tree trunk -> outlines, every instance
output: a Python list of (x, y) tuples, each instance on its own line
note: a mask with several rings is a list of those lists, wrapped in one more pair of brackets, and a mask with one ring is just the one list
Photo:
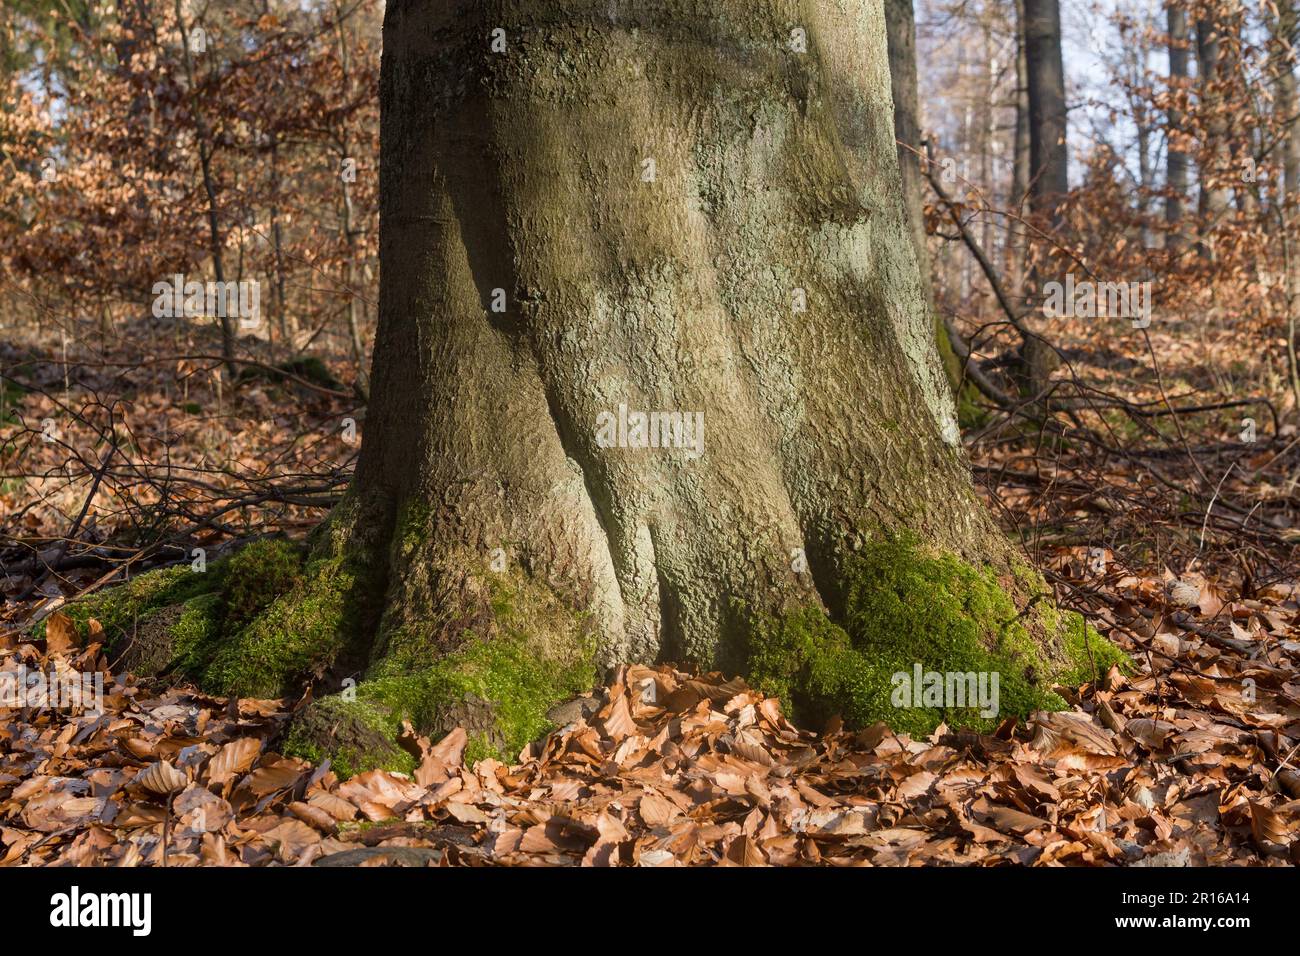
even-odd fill
[(920, 163), (921, 129), (917, 91), (917, 69), (914, 12), (912, 0), (885, 0), (884, 8), (889, 58), (895, 136), (904, 198), (913, 245), (923, 279), (929, 275), (929, 258), (924, 221), (923, 198), (925, 191)]
[[(428, 527), (435, 550), (504, 548), (512, 560), (588, 596), (604, 626), (608, 660), (671, 658), (735, 662), (723, 595), (763, 602), (783, 593), (814, 601), (837, 593), (838, 555), (851, 538), (907, 515), (950, 549), (962, 551), (988, 523), (970, 495), (951, 403), (939, 369), (899, 187), (883, 22), (870, 4), (817, 4), (804, 41), (776, 16), (733, 4), (730, 16), (700, 18), (681, 2), (615, 8), (591, 0), (550, 21), (546, 41), (530, 29), (542, 6), (516, 2), (501, 55), (475, 49), (494, 26), (466, 3), (453, 15), (396, 3), (386, 16), (381, 171), (381, 301), (370, 414), (356, 480), (361, 499), (387, 500), (390, 513), (433, 500), (448, 506)], [(704, 453), (599, 447), (597, 426), (625, 405), (630, 410), (704, 413)], [(589, 67), (568, 77), (545, 79), (580, 50)], [(460, 56), (477, 65), (475, 73), (442, 94)], [(806, 547), (812, 578), (791, 574), (790, 552)], [(928, 464), (921, 481), (899, 481), (908, 461)]]
[(1276, 88), (1274, 110), (1274, 125), (1283, 138), (1281, 146), (1285, 196), (1289, 198), (1300, 192), (1300, 124), (1297, 120), (1297, 113), (1300, 109), (1295, 70), (1295, 45), (1297, 37), (1297, 17), (1295, 0), (1280, 0), (1277, 6), (1278, 15), (1273, 22), (1274, 34), (1270, 52), (1270, 65), (1275, 77)]
[[(358, 230), (355, 221), (355, 210), (348, 176), (339, 174), (342, 204), (341, 229), (347, 248), (344, 265), (343, 283), (347, 300), (346, 312), (348, 337), (356, 366), (356, 391), (363, 397), (368, 396), (369, 386), (364, 345), (359, 316), (359, 293), (356, 286), (356, 271), (358, 256), (357, 242)], [(343, 4), (335, 4), (334, 21), (345, 100), (351, 98), (352, 86), (350, 57)], [(352, 155), (346, 119), (340, 125), (340, 167)]]
[[(183, 17), (180, 0), (174, 0), (174, 12), (178, 28), (191, 109), (194, 115), (202, 181), (206, 198), (206, 212), (208, 227), (209, 248), (215, 280), (219, 285), (225, 282), (224, 257), (224, 240), (220, 229), (217, 197), (212, 165), (214, 145), (200, 102), (193, 59), (190, 50), (190, 32)], [(235, 333), (234, 322), (224, 309), (218, 318), (222, 343), (222, 355), (226, 372), (233, 383), (239, 370), (235, 361)]]
[(1182, 0), (1172, 0), (1167, 9), (1167, 16), (1170, 106), (1167, 111), (1167, 163), (1165, 217), (1168, 228), (1166, 246), (1172, 252), (1176, 252), (1186, 244), (1187, 237), (1183, 225), (1186, 195), (1188, 187), (1188, 155), (1181, 147), (1184, 117), (1178, 99), (1185, 94), (1188, 82), (1188, 44), (1189, 40), (1187, 12), (1181, 5)]
[[(1059, 0), (1024, 0), (1024, 30), (1029, 110), (1030, 162), (1029, 203), (1031, 214), (1054, 227), (1061, 224), (1061, 204), (1068, 190), (1068, 152), (1066, 143), (1067, 121), (1061, 39)], [(1060, 364), (1059, 354), (1042, 338), (1034, 336), (1023, 339), (1018, 352), (1018, 376), (1022, 393), (1031, 399), (1040, 396), (1051, 387), (1051, 375)], [(1028, 280), (1032, 287), (1047, 279), (1037, 264)]]
[(1009, 206), (1014, 214), (1010, 227), (1009, 244), (1012, 250), (1014, 266), (1010, 271), (1012, 290), (1019, 296), (1025, 274), (1028, 233), (1017, 220), (1024, 215), (1030, 180), (1030, 148), (1027, 65), (1025, 52), (1024, 21), (1024, 0), (1016, 0), (1015, 8), (1017, 45), (1013, 171)]
[(895, 135), (903, 196), (912, 243), (929, 314), (933, 317), (935, 335), (944, 371), (951, 388), (961, 388), (962, 377), (961, 366), (948, 339), (947, 332), (935, 307), (931, 282), (931, 263), (926, 236), (923, 196), (926, 191), (921, 166), (921, 128), (917, 89), (917, 68), (914, 11), (912, 0), (885, 0), (884, 8), (888, 47)]
[[(1000, 672), (1005, 713), (1052, 705), (1050, 681), (1101, 639), (1027, 601), (1043, 581), (1015, 560), (974, 493), (932, 333), (903, 203), (894, 135), (884, 16), (875, 0), (810, 2), (798, 7), (741, 0), (640, 2), (515, 0), (497, 4), (389, 2), (381, 83), (381, 288), (370, 405), (354, 487), (316, 539), (305, 578), (217, 653), (206, 683), (245, 693), (286, 692), (308, 675), (343, 692), (306, 708), (289, 739), (290, 751), (314, 757), (348, 744), (348, 768), (401, 759), (394, 747), (360, 754), (375, 725), (392, 732), (403, 718), (425, 731), (467, 725), (484, 752), (510, 752), (547, 728), (546, 708), (590, 684), (599, 666), (672, 659), (744, 674), (812, 720), (838, 712), (853, 724), (880, 718), (914, 731), (973, 714), (891, 709), (890, 674), (923, 669)], [(680, 428), (639, 440), (634, 412), (684, 414)]]
[(1200, 149), (1200, 190), (1198, 212), (1201, 222), (1200, 252), (1205, 257), (1213, 259), (1213, 232), (1220, 227), (1229, 208), (1230, 193), (1221, 183), (1228, 172), (1229, 154), (1226, 140), (1227, 125), (1222, 106), (1220, 41), (1222, 37), (1222, 27), (1216, 20), (1199, 19), (1196, 24), (1197, 42), (1198, 82), (1202, 120), (1207, 140)]
[(1055, 223), (1059, 222), (1059, 205), (1068, 190), (1068, 154), (1066, 142), (1066, 111), (1059, 0), (1024, 0), (1024, 27), (1028, 90), (1031, 167), (1030, 200), (1031, 210)]

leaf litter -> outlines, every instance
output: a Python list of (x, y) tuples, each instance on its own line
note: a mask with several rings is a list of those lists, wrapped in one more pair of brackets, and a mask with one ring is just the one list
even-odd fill
[(330, 866), (334, 865), (543, 866), (1284, 865), (1300, 861), (1300, 688), (1296, 588), (1275, 586), (1264, 601), (1202, 601), (1194, 621), (1171, 613), (1166, 581), (1132, 577), (1120, 582), (1096, 623), (1134, 655), (1132, 674), (1115, 669), (1068, 695), (1070, 710), (1036, 714), (1025, 726), (1008, 720), (992, 736), (941, 726), (927, 740), (894, 733), (883, 723), (853, 731), (835, 721), (818, 733), (792, 725), (780, 703), (718, 673), (694, 674), (666, 666), (621, 668), (565, 725), (524, 750), (513, 765), (489, 759), (465, 765), (466, 732), (459, 728), (435, 743), (406, 727), (402, 743), (420, 762), (412, 776), (375, 769), (342, 782), (329, 768), (278, 754), (274, 746), (298, 702), (219, 699), (186, 687), (159, 688), (111, 673), (98, 643), (81, 648), (55, 624), (47, 641), (15, 644), (0, 651), (0, 669), (103, 675), (103, 713), (48, 706), (0, 709), (0, 864), (9, 865)]

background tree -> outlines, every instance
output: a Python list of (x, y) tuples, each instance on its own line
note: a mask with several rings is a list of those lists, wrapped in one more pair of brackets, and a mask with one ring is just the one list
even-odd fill
[(1166, 7), (1168, 41), (1167, 41), (1169, 97), (1169, 105), (1166, 112), (1167, 126), (1167, 155), (1165, 219), (1168, 226), (1166, 245), (1173, 252), (1184, 244), (1183, 222), (1185, 198), (1188, 190), (1188, 156), (1184, 146), (1183, 113), (1182, 104), (1185, 100), (1188, 81), (1188, 47), (1189, 41), (1187, 13), (1180, 0), (1173, 0)]
[(915, 25), (912, 0), (886, 0), (885, 12), (895, 134), (904, 201), (920, 278), (930, 311), (934, 317), (935, 334), (944, 370), (953, 389), (962, 388), (962, 371), (941, 318), (935, 309), (931, 286), (931, 263), (927, 242), (923, 195), (926, 190), (921, 165), (924, 160), (925, 146), (922, 142), (918, 100)]
[(1271, 20), (1272, 35), (1269, 53), (1275, 86), (1274, 110), (1280, 129), (1284, 193), (1288, 196), (1293, 196), (1300, 192), (1300, 124), (1296, 117), (1300, 110), (1300, 102), (1297, 98), (1295, 43), (1297, 39), (1297, 14), (1294, 0), (1280, 0), (1277, 5), (1277, 15)]
[[(1024, 0), (1023, 6), (1030, 151), (1029, 205), (1031, 213), (1042, 222), (1058, 227), (1061, 222), (1061, 207), (1068, 191), (1067, 115), (1065, 97), (1065, 78), (1061, 47), (1061, 26), (1059, 0)], [(1059, 357), (1050, 344), (1036, 334), (1023, 337), (1018, 357), (1022, 390), (1029, 396), (1040, 396), (1049, 388), (1052, 373), (1059, 364)], [(1045, 280), (1048, 271), (1031, 272), (1031, 285)]]
[(1033, 212), (1054, 222), (1059, 222), (1061, 202), (1068, 191), (1067, 118), (1065, 96), (1065, 79), (1061, 47), (1061, 24), (1059, 0), (1024, 0), (1024, 27), (1029, 113), (1030, 155), (1030, 205)]
[(1229, 122), (1223, 107), (1223, 90), (1226, 80), (1223, 19), (1218, 16), (1215, 7), (1204, 11), (1196, 23), (1198, 86), (1206, 132), (1199, 168), (1200, 185), (1198, 210), (1203, 226), (1199, 247), (1203, 255), (1212, 259), (1214, 255), (1213, 233), (1229, 210), (1231, 195), (1224, 183), (1231, 174), (1228, 136)]

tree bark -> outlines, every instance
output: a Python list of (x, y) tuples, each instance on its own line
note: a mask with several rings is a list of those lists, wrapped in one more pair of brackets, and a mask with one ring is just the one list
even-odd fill
[(1213, 234), (1228, 211), (1231, 195), (1221, 182), (1228, 172), (1227, 121), (1223, 115), (1221, 83), (1221, 53), (1222, 25), (1216, 20), (1202, 18), (1196, 22), (1199, 104), (1207, 140), (1200, 148), (1198, 214), (1201, 221), (1201, 235), (1198, 245), (1202, 256), (1213, 259)]
[(1179, 143), (1183, 130), (1184, 117), (1178, 99), (1185, 94), (1188, 82), (1188, 46), (1189, 40), (1187, 12), (1181, 5), (1182, 0), (1172, 0), (1167, 9), (1167, 18), (1170, 104), (1167, 110), (1167, 158), (1165, 218), (1168, 228), (1166, 246), (1173, 253), (1184, 247), (1187, 238), (1182, 225), (1185, 212), (1185, 199), (1188, 187), (1188, 156)]
[(1300, 192), (1300, 124), (1297, 120), (1297, 113), (1300, 109), (1295, 70), (1295, 44), (1297, 37), (1297, 17), (1295, 0), (1279, 0), (1277, 17), (1273, 21), (1273, 42), (1270, 48), (1270, 65), (1274, 74), (1276, 86), (1274, 113), (1274, 124), (1283, 137), (1281, 150), (1284, 175), (1284, 193), (1289, 198)]
[(944, 371), (952, 389), (960, 389), (962, 380), (961, 366), (949, 341), (947, 330), (936, 310), (933, 296), (931, 262), (927, 244), (923, 198), (925, 191), (921, 166), (922, 141), (917, 89), (917, 66), (914, 13), (912, 0), (885, 0), (884, 8), (888, 47), (895, 135), (904, 202), (919, 273), (929, 312), (933, 317), (936, 340)]
[(1066, 141), (1067, 123), (1059, 0), (1024, 0), (1024, 31), (1028, 89), (1031, 168), (1030, 197), (1031, 211), (1058, 223), (1060, 202), (1068, 191), (1068, 153)]
[[(1029, 203), (1031, 214), (1054, 227), (1062, 222), (1061, 206), (1068, 189), (1067, 123), (1059, 0), (1024, 0), (1024, 30), (1029, 110), (1030, 157)], [(1060, 364), (1060, 356), (1049, 344), (1038, 337), (1024, 338), (1018, 352), (1018, 374), (1021, 392), (1028, 397), (1037, 397), (1050, 388), (1051, 374)], [(1044, 281), (1046, 277), (1039, 272), (1029, 277), (1030, 286)]]
[[(964, 551), (987, 532), (988, 521), (973, 498), (936, 352), (901, 197), (882, 17), (870, 3), (812, 5), (805, 53), (789, 49), (790, 28), (773, 9), (724, 4), (731, 16), (704, 16), (682, 2), (610, 8), (593, 0), (548, 14), (541, 3), (512, 2), (503, 13), (507, 52), (480, 50), (497, 23), (468, 3), (439, 12), (414, 3), (390, 4), (385, 26), (381, 177), (381, 299), (369, 417), (356, 480), (357, 494), (396, 513), (411, 501), (442, 503), (428, 530), (436, 568), (453, 542), (485, 556), (498, 546), (597, 612), (608, 659), (727, 659), (728, 612), (720, 597), (836, 599), (838, 556), (861, 534), (906, 521), (949, 549)], [(621, 407), (705, 413), (704, 454), (598, 447), (597, 419)], [(806, 548), (812, 578), (790, 573), (790, 552)], [(399, 580), (391, 604), (411, 604)], [(587, 65), (581, 72), (561, 69), (574, 56)], [(507, 311), (491, 311), (501, 289)]]
[(924, 222), (923, 201), (924, 189), (920, 161), (922, 145), (917, 88), (917, 69), (914, 13), (912, 0), (884, 0), (895, 134), (904, 201), (906, 205), (912, 240), (923, 281), (929, 276), (929, 258)]
[[(189, 97), (190, 108), (194, 115), (202, 181), (207, 202), (206, 211), (208, 226), (209, 249), (215, 280), (218, 284), (225, 283), (224, 254), (224, 240), (220, 228), (217, 196), (212, 165), (214, 145), (197, 92), (196, 74), (190, 49), (190, 33), (183, 16), (180, 0), (174, 0), (173, 7), (179, 33)], [(233, 382), (239, 370), (235, 362), (235, 331), (233, 319), (223, 309), (218, 318), (222, 343), (222, 356), (227, 375)]]
[(1028, 233), (1017, 220), (1024, 215), (1030, 180), (1030, 147), (1028, 89), (1028, 71), (1025, 52), (1024, 17), (1024, 0), (1016, 0), (1015, 7), (1017, 44), (1013, 170), (1009, 205), (1016, 218), (1012, 220), (1008, 242), (1014, 265), (1010, 272), (1012, 289), (1019, 293), (1025, 275)]
[[(340, 173), (339, 180), (342, 202), (341, 229), (347, 248), (344, 266), (343, 284), (347, 298), (346, 312), (348, 337), (356, 367), (356, 390), (363, 397), (368, 395), (369, 385), (364, 344), (359, 317), (359, 293), (356, 285), (358, 228), (355, 222), (355, 213), (349, 178)], [(346, 16), (342, 4), (336, 3), (334, 10), (334, 24), (338, 48), (343, 90), (346, 100), (352, 96), (352, 83), (347, 32), (349, 28), (344, 21)], [(340, 168), (352, 153), (348, 132), (348, 125), (346, 119), (339, 124), (339, 154)]]

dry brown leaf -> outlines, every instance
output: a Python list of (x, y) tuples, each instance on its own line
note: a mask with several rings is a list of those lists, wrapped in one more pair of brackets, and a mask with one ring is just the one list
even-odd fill
[(636, 726), (631, 716), (626, 697), (620, 694), (613, 702), (608, 709), (609, 713), (601, 722), (601, 730), (607, 738), (617, 743), (636, 731)]
[(257, 738), (243, 737), (224, 744), (221, 749), (208, 763), (206, 770), (207, 783), (221, 785), (248, 771), (261, 751), (262, 743)]
[(174, 793), (184, 788), (188, 782), (186, 776), (166, 761), (160, 761), (143, 770), (135, 779), (136, 784), (153, 793), (164, 795)]
[(649, 791), (642, 795), (637, 805), (638, 813), (645, 825), (652, 828), (662, 826), (678, 816), (680, 812), (675, 805), (657, 793)]
[(259, 797), (287, 789), (297, 784), (303, 775), (303, 771), (287, 762), (272, 765), (257, 767), (240, 781), (239, 788), (246, 788)]
[(1252, 835), (1261, 848), (1269, 844), (1288, 845), (1291, 841), (1292, 827), (1281, 814), (1256, 801), (1250, 801)]
[(57, 611), (46, 618), (46, 644), (48, 651), (52, 654), (63, 654), (76, 650), (80, 645), (75, 625), (70, 617), (62, 611)]

